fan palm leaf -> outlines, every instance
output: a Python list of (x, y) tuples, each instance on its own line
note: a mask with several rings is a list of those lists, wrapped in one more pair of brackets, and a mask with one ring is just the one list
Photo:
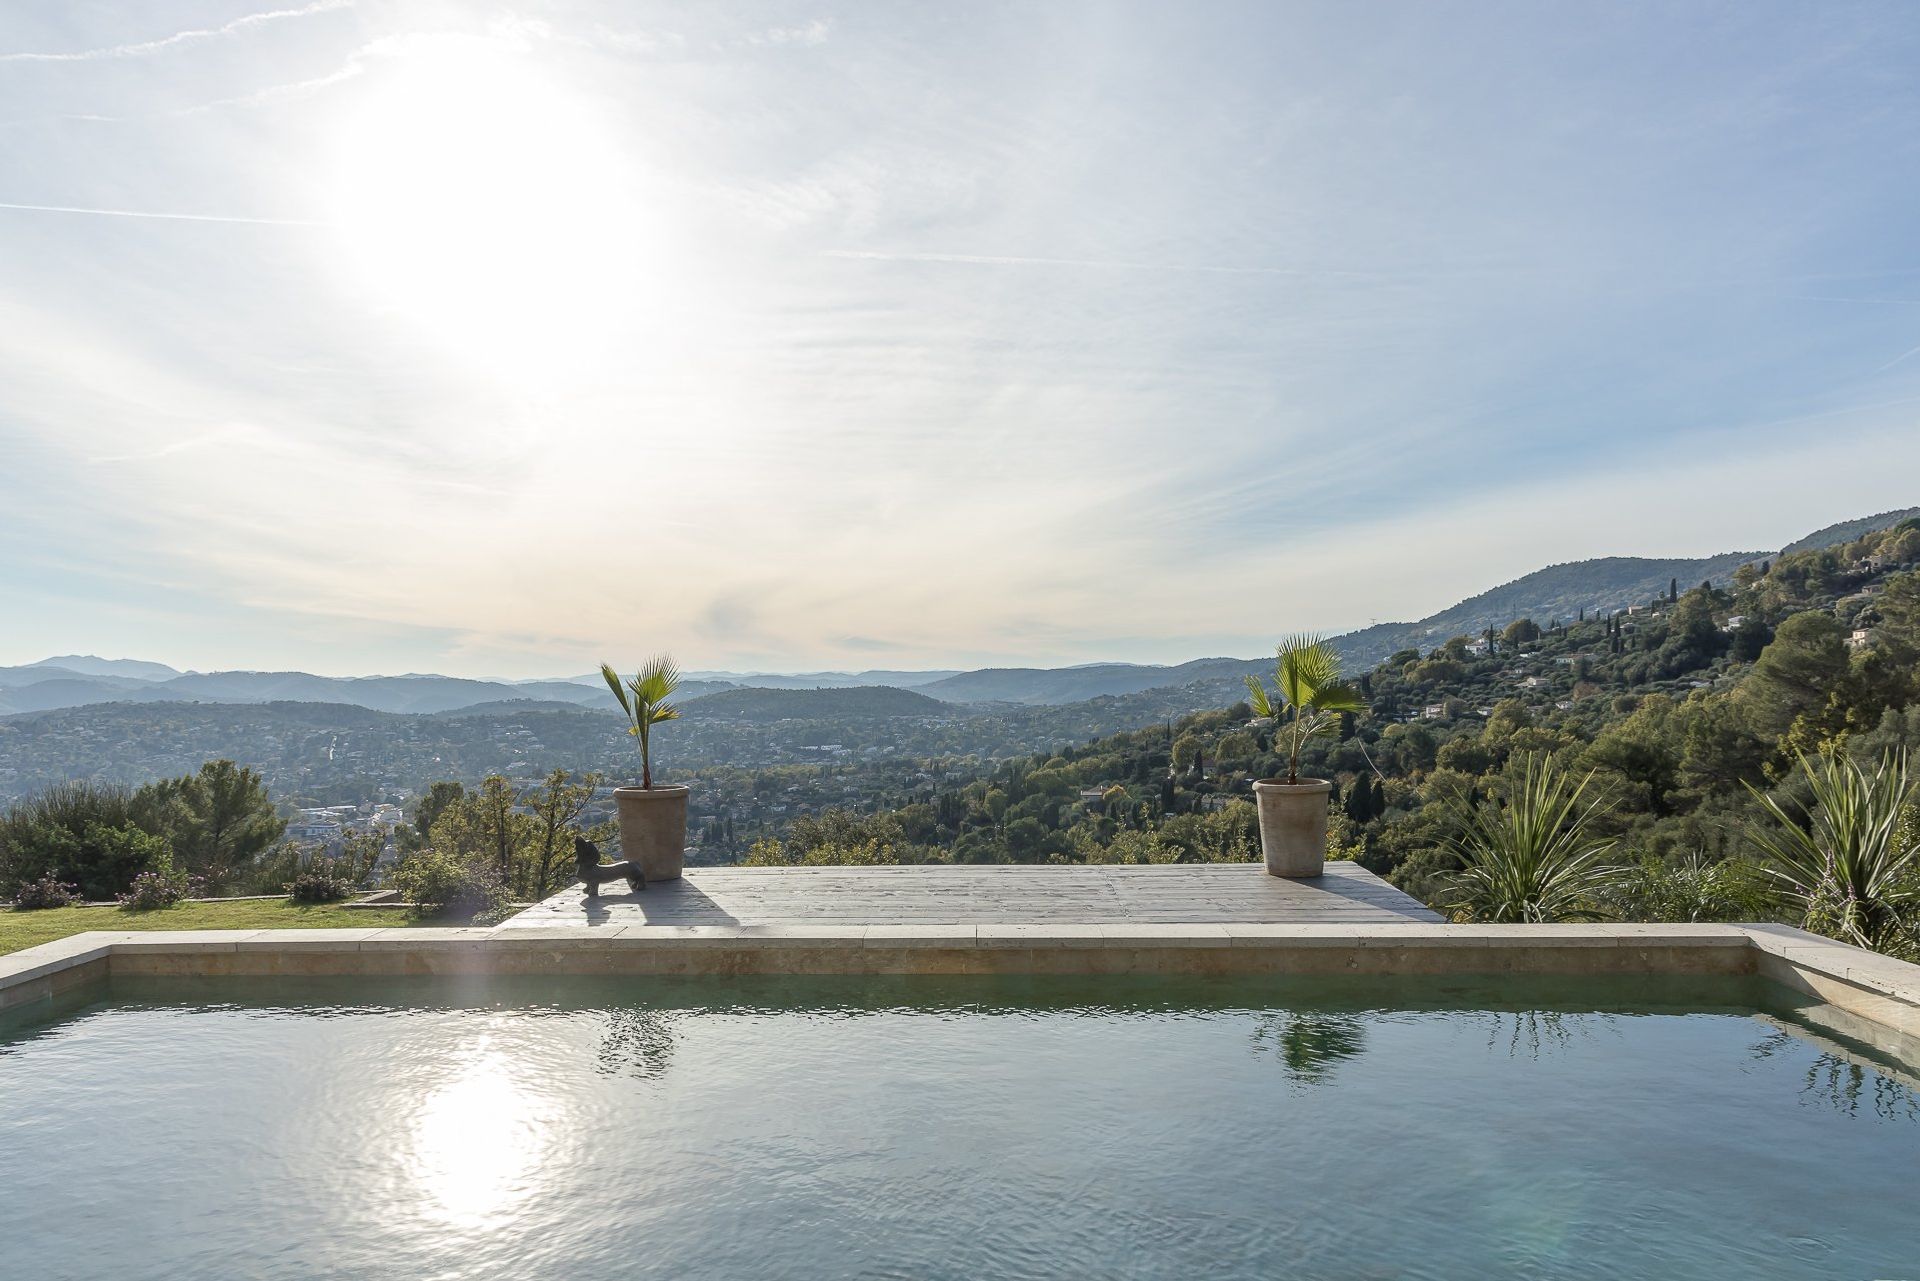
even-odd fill
[(677, 689), (680, 681), (679, 670), (669, 655), (657, 655), (646, 662), (636, 675), (623, 681), (610, 664), (601, 664), (602, 677), (617, 700), (628, 723), (627, 732), (638, 740), (642, 756), (644, 789), (652, 789), (650, 734), (653, 725), (680, 718), (679, 709), (667, 701)]
[(1357, 689), (1342, 680), (1339, 653), (1321, 637), (1303, 633), (1287, 637), (1278, 647), (1273, 693), (1254, 675), (1243, 678), (1249, 692), (1249, 704), (1257, 716), (1281, 719), (1291, 707), (1291, 722), (1284, 728), (1288, 749), (1288, 783), (1297, 782), (1300, 748), (1306, 740), (1335, 731), (1337, 714), (1363, 711), (1368, 704)]

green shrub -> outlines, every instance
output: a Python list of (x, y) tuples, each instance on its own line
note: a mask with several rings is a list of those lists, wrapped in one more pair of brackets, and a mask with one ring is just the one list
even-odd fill
[(286, 886), (290, 901), (300, 904), (317, 904), (339, 902), (351, 896), (355, 888), (354, 883), (334, 861), (326, 859), (317, 859), (300, 871)]
[(1689, 923), (1767, 920), (1776, 908), (1775, 896), (1765, 882), (1761, 870), (1738, 858), (1715, 862), (1696, 853), (1672, 863), (1648, 856), (1624, 869), (1618, 879), (1605, 887), (1597, 897), (1609, 916), (1628, 921)]
[(48, 877), (77, 884), (85, 897), (101, 901), (127, 891), (139, 872), (177, 865), (216, 884), (251, 867), (284, 828), (258, 775), (229, 761), (213, 761), (191, 775), (153, 782), (135, 791), (83, 781), (60, 784), (12, 807), (0, 819), (0, 885), (18, 885)]
[(452, 854), (431, 846), (409, 853), (393, 872), (392, 883), (420, 915), (443, 914), (470, 917), (482, 924), (502, 918), (510, 909), (510, 898), (504, 886), (490, 869), (469, 863)]
[(0, 820), (0, 885), (20, 885), (48, 878), (76, 885), (84, 898), (103, 901), (125, 890), (138, 872), (172, 862), (170, 843), (138, 824), (131, 795), (124, 790), (81, 781), (56, 786), (11, 808)]

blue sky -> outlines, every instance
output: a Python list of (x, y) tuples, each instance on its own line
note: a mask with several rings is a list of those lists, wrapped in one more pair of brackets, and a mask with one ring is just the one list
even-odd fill
[(669, 647), (691, 668), (915, 667), (1259, 654), (1284, 632), (1416, 617), (1549, 562), (1771, 548), (1827, 522), (1920, 501), (1920, 254), (1911, 237), (1920, 171), (1920, 12), (1909, 5), (1612, 5), (1581, 12), (1537, 4), (513, 5), (276, 0), (160, 6), (15, 0), (0, 21), (0, 663), (83, 650), (185, 666), (539, 675)]

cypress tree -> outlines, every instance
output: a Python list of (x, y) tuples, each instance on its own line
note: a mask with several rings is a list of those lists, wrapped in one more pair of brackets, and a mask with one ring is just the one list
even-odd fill
[(1367, 822), (1371, 816), (1373, 803), (1371, 777), (1363, 773), (1357, 779), (1346, 799), (1345, 810), (1347, 817), (1357, 824)]

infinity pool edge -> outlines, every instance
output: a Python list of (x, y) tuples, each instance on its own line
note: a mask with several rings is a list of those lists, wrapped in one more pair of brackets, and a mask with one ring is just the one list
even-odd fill
[(0, 957), (0, 1010), (46, 1000), (112, 976), (543, 974), (1200, 974), (1753, 974), (1905, 1037), (1920, 1037), (1920, 967), (1790, 927), (1769, 924), (1365, 925), (1136, 924), (893, 925), (295, 929), (83, 933)]

